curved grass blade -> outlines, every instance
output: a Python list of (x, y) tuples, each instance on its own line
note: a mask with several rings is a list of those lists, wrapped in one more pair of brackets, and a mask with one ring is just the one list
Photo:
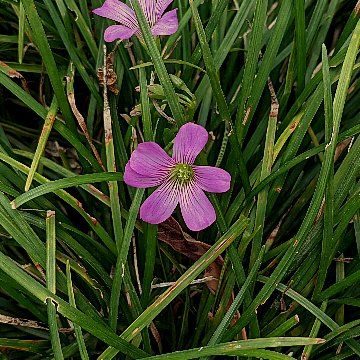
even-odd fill
[(206, 39), (206, 35), (197, 9), (192, 0), (189, 1), (193, 16), (194, 22), (199, 40), (202, 52), (203, 59), (206, 67), (207, 73), (209, 77), (212, 89), (219, 108), (219, 113), (226, 125), (227, 133), (231, 134), (233, 126), (232, 123), (231, 116), (220, 82), (218, 74), (216, 71), (213, 61), (213, 56), (210, 49)]
[[(178, 40), (181, 35), (181, 33), (189, 22), (191, 18), (191, 14), (192, 14), (190, 7), (183, 15), (179, 21), (179, 25), (177, 31), (173, 35), (169, 36), (167, 40), (163, 49), (164, 54), (167, 50), (172, 48), (173, 46)], [(198, 7), (202, 2), (202, 0), (195, 0), (195, 6)]]
[[(210, 42), (211, 37), (219, 23), (228, 5), (228, 0), (222, 0), (217, 2), (217, 6), (212, 13), (210, 18), (207, 24), (205, 29), (206, 39), (207, 42)], [(190, 59), (190, 62), (197, 66), (200, 60), (202, 55), (201, 48), (198, 43)], [(191, 73), (191, 69), (185, 69), (184, 76), (185, 80), (189, 80)], [(197, 3), (198, 2), (194, 1), (196, 8), (198, 7)]]
[(50, 193), (55, 192), (59, 190), (71, 187), (99, 182), (108, 181), (122, 181), (123, 177), (122, 173), (96, 173), (94, 174), (76, 175), (63, 179), (51, 181), (32, 189), (27, 192), (20, 195), (12, 201), (13, 208), (17, 208), (25, 203), (38, 197)]
[[(253, 116), (261, 98), (266, 83), (271, 71), (278, 51), (285, 32), (284, 31), (287, 27), (290, 19), (289, 14), (293, 5), (291, 0), (284, 0), (281, 4), (274, 29), (271, 37), (268, 43), (257, 74), (253, 81), (252, 92), (251, 96), (246, 104), (246, 109), (250, 109), (246, 114), (246, 123), (243, 125), (245, 113), (240, 119), (242, 120), (238, 123), (237, 134), (240, 144), (242, 144), (252, 120)], [(239, 110), (243, 112), (243, 109)]]
[[(39, 164), (53, 171), (57, 174), (66, 177), (73, 177), (74, 173), (70, 170), (69, 170), (55, 162), (45, 157), (40, 157)], [(90, 184), (86, 184), (84, 185), (80, 185), (83, 189), (100, 201), (105, 205), (110, 207), (110, 202), (109, 197), (102, 192), (94, 186)], [(23, 157), (31, 160), (34, 158), (34, 154), (30, 152), (22, 150), (18, 150), (14, 149), (14, 154), (19, 155)]]
[[(171, 353), (148, 357), (149, 359), (156, 360), (164, 359), (169, 360), (181, 360), (198, 358), (203, 356), (224, 355), (232, 356), (237, 355), (241, 356), (243, 350), (251, 350), (269, 348), (283, 346), (296, 346), (312, 344), (320, 344), (325, 342), (325, 340), (300, 337), (291, 337), (289, 338), (283, 337), (277, 338), (263, 338), (244, 340), (237, 341), (216, 345), (206, 346), (199, 348), (173, 352)], [(285, 355), (284, 359), (289, 359), (289, 357)]]
[[(202, 68), (196, 65), (189, 62), (183, 60), (169, 59), (165, 59), (163, 60), (164, 64), (176, 64), (185, 65), (196, 69), (204, 73), (206, 73), (206, 71)], [(147, 67), (153, 66), (155, 65), (151, 62), (146, 62), (129, 68), (129, 70), (133, 70), (142, 68)]]
[[(243, 0), (241, 5), (236, 14), (220, 46), (214, 54), (214, 63), (216, 71), (220, 70), (221, 66), (225, 60), (238, 36), (253, 6), (253, 0)], [(195, 94), (197, 100), (199, 105), (204, 98), (208, 90), (209, 84), (209, 78), (205, 76), (197, 88)]]

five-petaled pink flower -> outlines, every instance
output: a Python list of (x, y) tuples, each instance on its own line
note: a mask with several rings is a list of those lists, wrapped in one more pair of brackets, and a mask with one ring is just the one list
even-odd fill
[[(105, 31), (104, 38), (106, 42), (111, 42), (117, 39), (124, 40), (129, 38), (134, 35), (140, 36), (141, 32), (134, 10), (119, 0), (106, 0), (104, 4), (99, 8), (92, 11), (98, 15), (118, 22), (121, 25), (113, 25), (108, 27)], [(177, 31), (178, 27), (177, 9), (165, 12), (166, 9), (174, 0), (138, 0), (151, 29), (151, 31), (154, 36), (161, 35), (169, 35), (173, 34)]]
[(181, 127), (174, 141), (172, 158), (155, 142), (146, 142), (139, 144), (137, 148), (132, 154), (130, 159), (125, 168), (124, 179), (125, 183), (133, 187), (144, 188), (159, 186), (145, 201), (140, 208), (140, 218), (149, 223), (156, 224), (163, 222), (171, 216), (179, 202), (182, 215), (186, 224), (190, 230), (197, 231), (204, 229), (213, 223), (216, 218), (215, 210), (204, 192), (222, 193), (228, 191), (230, 187), (231, 175), (226, 171), (216, 167), (194, 165), (194, 161), (206, 144), (208, 139), (208, 133), (202, 126), (191, 123), (187, 123)]

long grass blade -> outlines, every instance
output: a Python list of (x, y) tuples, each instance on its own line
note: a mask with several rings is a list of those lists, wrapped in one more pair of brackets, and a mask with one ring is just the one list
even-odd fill
[[(46, 217), (46, 229), (47, 239), (46, 246), (47, 252), (46, 275), (46, 280), (47, 288), (51, 293), (55, 294), (56, 292), (56, 232), (55, 228), (56, 224), (55, 216), (55, 212), (51, 211), (48, 211)], [(56, 307), (51, 298), (47, 298), (46, 300), (48, 315), (48, 320), (50, 331), (50, 337), (52, 345), (55, 360), (63, 360), (64, 357), (62, 352), (58, 326), (57, 324)]]

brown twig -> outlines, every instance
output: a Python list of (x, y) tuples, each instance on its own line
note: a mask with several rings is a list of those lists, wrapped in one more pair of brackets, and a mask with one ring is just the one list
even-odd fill
[(77, 121), (82, 131), (85, 136), (90, 147), (96, 159), (100, 165), (103, 170), (106, 171), (99, 154), (96, 148), (93, 143), (87, 128), (87, 126), (84, 118), (78, 109), (76, 105), (73, 85), (74, 81), (74, 74), (75, 70), (72, 66), (69, 73), (70, 75), (66, 77), (67, 83), (67, 95), (70, 106)]

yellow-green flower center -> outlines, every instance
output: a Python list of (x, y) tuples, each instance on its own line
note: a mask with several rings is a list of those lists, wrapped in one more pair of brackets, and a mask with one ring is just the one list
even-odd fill
[(171, 178), (172, 178), (181, 183), (187, 183), (193, 179), (194, 175), (194, 171), (191, 165), (187, 164), (179, 164), (175, 165), (171, 172)]

